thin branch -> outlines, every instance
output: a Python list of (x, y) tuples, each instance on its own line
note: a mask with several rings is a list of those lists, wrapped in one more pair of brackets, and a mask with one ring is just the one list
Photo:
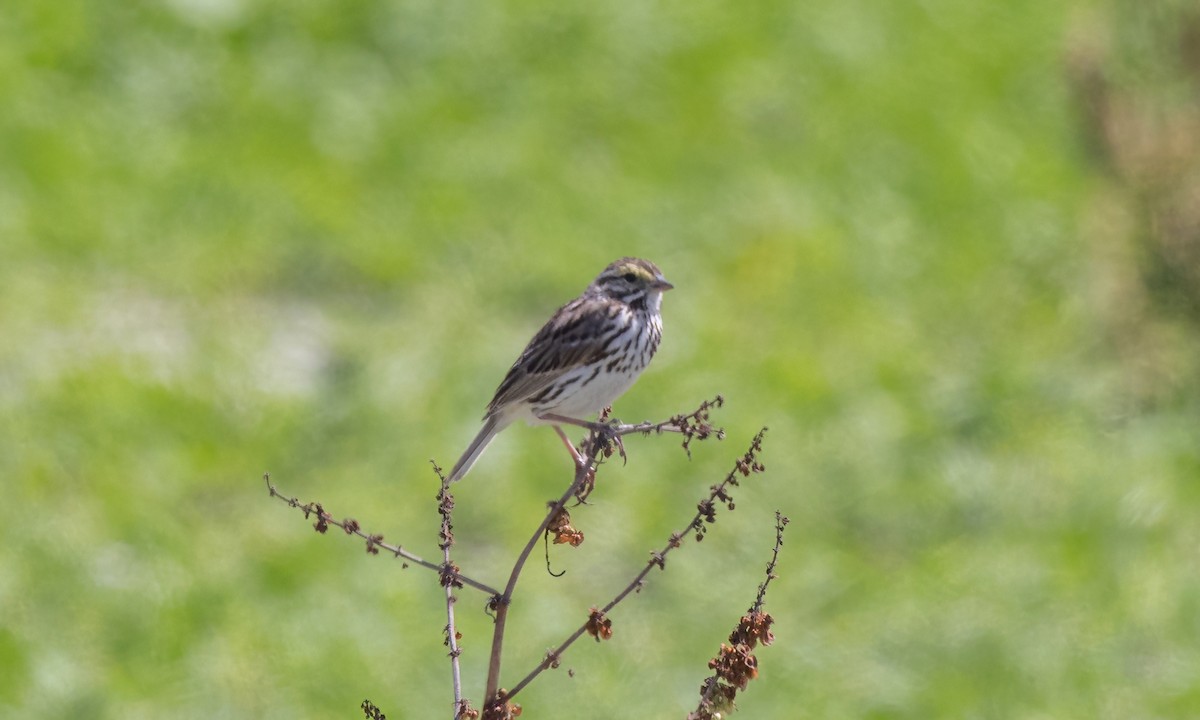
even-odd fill
[(443, 564), (441, 570), (441, 583), (445, 589), (447, 622), (445, 629), (445, 643), (449, 649), (449, 656), (451, 665), (454, 702), (454, 713), (452, 717), (456, 720), (460, 717), (463, 709), (462, 685), (460, 661), (461, 651), (459, 644), (460, 637), (456, 628), (454, 607), (456, 602), (454, 589), (463, 587), (463, 583), (455, 578), (458, 569), (451, 560), (451, 549), (454, 544), (452, 517), (455, 501), (449, 490), (449, 482), (437, 463), (432, 463), (433, 469), (440, 481), (440, 489), (438, 495), (438, 512), (441, 517), (439, 532), (439, 546), (443, 552)]
[(630, 594), (642, 587), (644, 580), (654, 567), (664, 569), (666, 556), (673, 550), (681, 547), (683, 537), (690, 531), (696, 531), (696, 541), (702, 540), (706, 530), (705, 523), (714, 523), (716, 519), (715, 502), (720, 501), (733, 510), (733, 500), (727, 488), (739, 485), (739, 476), (747, 477), (752, 473), (762, 472), (765, 468), (758, 460), (766, 430), (765, 426), (753, 439), (748, 450), (738, 461), (722, 482), (711, 487), (708, 496), (698, 504), (698, 510), (684, 531), (672, 533), (667, 543), (661, 550), (651, 553), (651, 558), (629, 584), (601, 609), (593, 609), (589, 619), (556, 648), (548, 653), (542, 663), (515, 685), (506, 695), (510, 698), (514, 696), (545, 670), (557, 665), (563, 653), (576, 641), (586, 633), (599, 637), (596, 630), (598, 622), (603, 622), (604, 617)]
[[(355, 535), (365, 540), (368, 554), (377, 555), (381, 549), (409, 563), (443, 574), (443, 566), (423, 559), (400, 546), (383, 542), (383, 535), (364, 533), (357, 521), (349, 518), (343, 521), (337, 520), (323, 508), (319, 502), (301, 503), (296, 497), (288, 497), (279, 492), (271, 483), (269, 473), (263, 476), (271, 496), (279, 499), (291, 507), (296, 508), (303, 512), (306, 518), (315, 515), (317, 520), (313, 528), (320, 533), (325, 533), (330, 525), (341, 528), (347, 535)], [(475, 580), (456, 570), (450, 573), (456, 581), (492, 596), (496, 596), (500, 592), (490, 586)]]
[[(491, 699), (499, 689), (499, 685), (502, 649), (509, 604), (522, 570), (531, 552), (568, 500), (572, 497), (583, 487), (587, 477), (594, 472), (596, 461), (595, 457), (590, 457), (587, 464), (576, 468), (574, 480), (561, 497), (550, 506), (550, 510), (523, 549), (514, 566), (503, 594), (496, 599), (495, 609), (496, 613), (485, 698)], [(511, 697), (511, 693), (507, 693), (506, 697)]]
[(608, 424), (609, 431), (616, 435), (621, 436), (636, 433), (645, 435), (669, 432), (685, 435), (683, 446), (690, 456), (690, 443), (693, 439), (704, 440), (713, 435), (719, 440), (725, 437), (724, 429), (713, 427), (709, 422), (710, 410), (724, 406), (724, 396), (718, 395), (711, 400), (703, 401), (697, 409), (690, 413), (676, 415), (664, 421), (655, 423), (650, 421), (634, 424), (616, 423)]
[(754, 613), (761, 612), (769, 584), (777, 577), (775, 571), (780, 551), (783, 545), (783, 536), (786, 526), (790, 521), (788, 517), (782, 515), (780, 511), (776, 509), (775, 513), (776, 523), (776, 538), (771, 558), (766, 567), (764, 580), (759, 586), (755, 601), (747, 612)]

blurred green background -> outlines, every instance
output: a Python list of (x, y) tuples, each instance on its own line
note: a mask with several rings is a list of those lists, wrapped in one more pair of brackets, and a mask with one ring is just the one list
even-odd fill
[[(751, 600), (770, 548), (776, 507), (793, 519), (769, 604), (778, 642), (760, 651), (761, 676), (738, 701), (745, 718), (1147, 718), (1200, 716), (1200, 178), (1200, 15), (1190, 1), (662, 2), (561, 3), (370, 0), (167, 0), (159, 3), (15, 0), (0, 12), (0, 470), (6, 510), (0, 536), (0, 716), (56, 718), (355, 718), (365, 696), (394, 718), (447, 717), (450, 699), (441, 592), (431, 574), (365, 555), (360, 542), (315, 534), (299, 514), (268, 498), (260, 474), (427, 557), (436, 556), (433, 458), (448, 467), (465, 446), (493, 389), (532, 331), (616, 256), (649, 256), (678, 287), (665, 298), (666, 339), (654, 366), (616, 407), (623, 419), (663, 418), (722, 392), (727, 441), (698, 446), (690, 463), (672, 438), (630, 439), (630, 463), (605, 466), (592, 506), (574, 515), (589, 542), (553, 552), (554, 580), (533, 560), (514, 605), (505, 676), (509, 685), (628, 579), (766, 424), (765, 474), (744, 487), (701, 546), (690, 543), (613, 615), (615, 638), (600, 646), (586, 641), (518, 698), (530, 718), (682, 717), (694, 705), (707, 662)], [(553, 432), (519, 427), (504, 433), (458, 490), (458, 562), (496, 585), (567, 470)], [(460, 593), (468, 695), (479, 705), (490, 630), (480, 595)]]

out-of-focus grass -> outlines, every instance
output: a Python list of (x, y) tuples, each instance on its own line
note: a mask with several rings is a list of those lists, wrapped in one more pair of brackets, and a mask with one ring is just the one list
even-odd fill
[[(747, 717), (1189, 717), (1200, 707), (1200, 588), (1194, 572), (1200, 513), (1196, 376), (1180, 372), (1147, 404), (1127, 393), (1130, 350), (1109, 334), (1095, 250), (1078, 227), (1099, 182), (1084, 153), (1061, 62), (1069, 8), (1041, 2), (638, 4), (175, 1), (161, 3), (17, 2), (0, 19), (0, 463), (8, 509), (0, 541), (0, 715), (87, 718), (348, 716), (368, 696), (394, 717), (435, 717), (449, 707), (438, 589), (431, 576), (365, 555), (355, 542), (312, 534), (302, 518), (267, 497), (259, 474), (426, 555), (436, 553), (430, 457), (453, 463), (502, 372), (537, 325), (612, 258), (629, 253), (654, 258), (678, 287), (666, 299), (667, 340), (653, 368), (616, 408), (625, 419), (662, 418), (722, 391), (727, 442), (698, 447), (690, 464), (670, 439), (630, 439), (630, 464), (605, 467), (594, 506), (576, 513), (589, 542), (552, 556), (562, 580), (531, 569), (516, 600), (507, 677), (515, 678), (623, 583), (766, 424), (768, 474), (743, 490), (701, 546), (689, 546), (614, 616), (614, 640), (572, 649), (564, 672), (542, 678), (520, 697), (532, 717), (680, 717), (693, 702), (707, 661), (754, 595), (777, 507), (794, 519), (770, 606), (778, 643), (760, 652), (762, 674), (740, 701)], [(493, 582), (565, 475), (554, 434), (520, 427), (502, 435), (458, 492), (459, 558), (464, 567)], [(477, 704), (490, 629), (479, 597), (462, 593), (468, 689)], [(1186, 359), (1197, 345), (1181, 324), (1173, 348)]]

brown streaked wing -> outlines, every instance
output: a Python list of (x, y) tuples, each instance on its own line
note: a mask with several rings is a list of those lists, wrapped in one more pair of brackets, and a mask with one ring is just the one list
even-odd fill
[(487, 409), (485, 418), (506, 404), (540, 393), (569, 370), (592, 363), (603, 357), (612, 334), (603, 332), (610, 319), (610, 315), (621, 309), (612, 302), (597, 298), (583, 297), (575, 300), (560, 308), (532, 339), (502, 381)]

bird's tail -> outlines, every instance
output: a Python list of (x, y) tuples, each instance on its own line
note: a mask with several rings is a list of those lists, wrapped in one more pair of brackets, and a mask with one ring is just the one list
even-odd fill
[(495, 415), (490, 415), (486, 418), (483, 426), (450, 472), (449, 481), (454, 482), (459, 480), (466, 475), (496, 435), (507, 426), (509, 422), (503, 422)]

